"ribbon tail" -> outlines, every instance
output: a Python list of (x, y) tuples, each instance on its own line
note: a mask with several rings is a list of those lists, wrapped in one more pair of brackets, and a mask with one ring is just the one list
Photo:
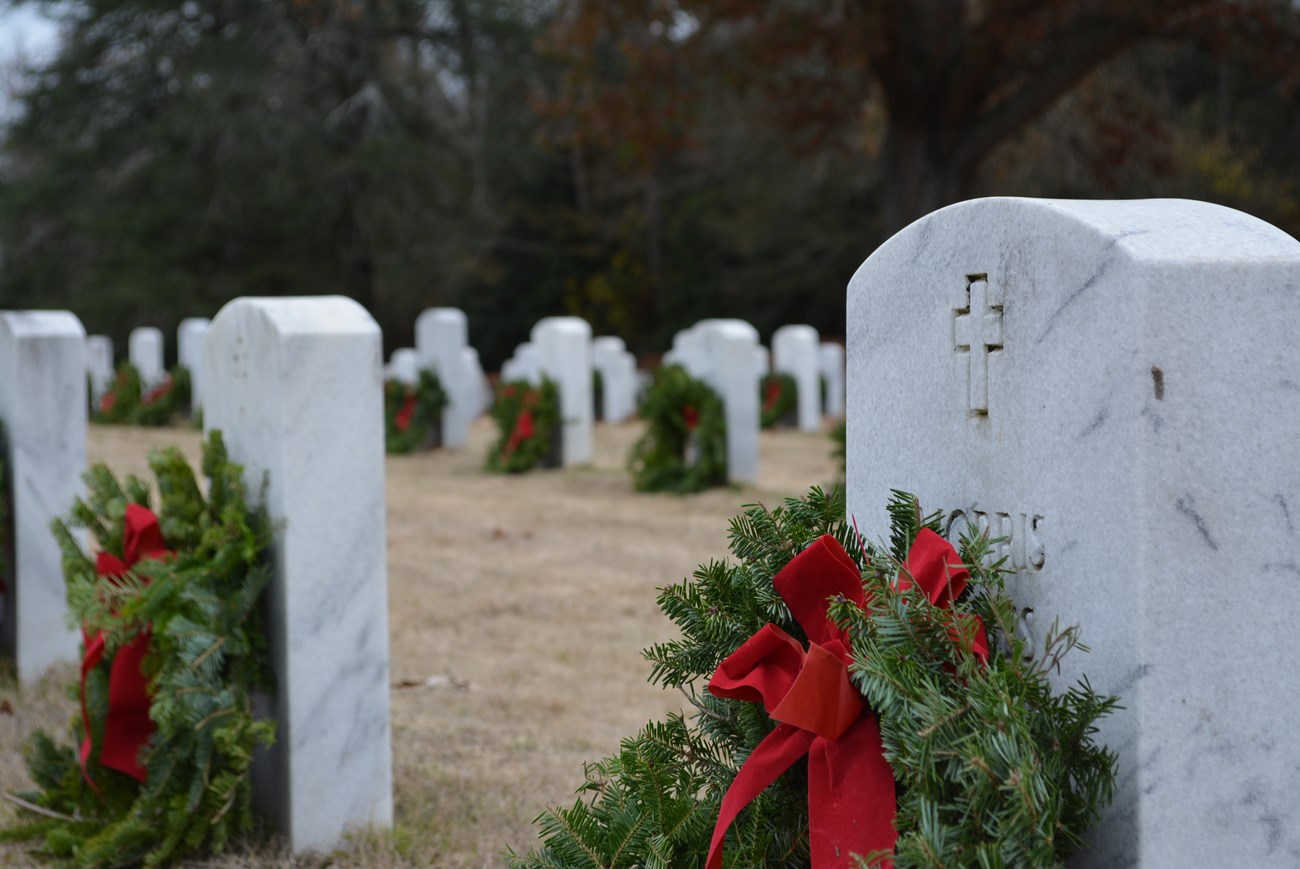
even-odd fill
[(105, 649), (105, 639), (102, 632), (98, 632), (92, 637), (83, 629), (83, 636), (85, 647), (81, 669), (80, 695), (83, 729), (83, 739), (80, 749), (79, 756), (83, 777), (95, 792), (99, 793), (98, 787), (90, 776), (87, 767), (93, 747), (90, 718), (86, 698), (86, 688), (89, 674), (103, 658)]
[[(834, 741), (818, 738), (810, 746), (808, 776), (811, 865), (817, 869), (852, 869), (856, 864), (850, 855), (865, 856), (874, 851), (893, 853), (898, 835), (892, 824), (896, 813), (896, 796), (893, 772), (885, 757), (879, 725), (874, 714), (867, 714)], [(887, 858), (879, 864), (883, 869), (892, 869), (892, 860)]]
[(149, 716), (150, 700), (147, 681), (140, 669), (149, 649), (151, 633), (146, 629), (119, 649), (112, 661), (109, 685), (109, 703), (100, 755), (100, 765), (125, 773), (141, 782), (147, 781), (147, 773), (139, 759), (140, 752), (155, 731), (155, 725)]
[(811, 733), (786, 724), (779, 724), (753, 751), (741, 768), (723, 798), (704, 869), (720, 869), (722, 862), (722, 849), (726, 832), (741, 810), (808, 751), (809, 746), (816, 737)]

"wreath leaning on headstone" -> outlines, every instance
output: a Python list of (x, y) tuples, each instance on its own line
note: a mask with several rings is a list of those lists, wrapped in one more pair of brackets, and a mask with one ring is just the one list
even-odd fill
[(508, 381), (499, 386), (490, 413), (499, 430), (499, 436), (488, 452), (486, 463), (490, 470), (511, 473), (526, 472), (537, 466), (552, 467), (558, 464), (557, 448), (560, 420), (558, 391), (554, 381), (544, 378), (538, 387), (526, 381)]
[(159, 427), (170, 425), (178, 416), (188, 413), (191, 393), (190, 373), (185, 367), (178, 367), (166, 374), (163, 382), (144, 390), (138, 370), (127, 361), (119, 365), (110, 387), (92, 408), (91, 421), (105, 424), (123, 424)]
[(574, 806), (549, 810), (538, 819), (542, 847), (526, 855), (508, 854), (514, 869), (579, 865), (703, 867), (771, 867), (1055, 867), (1075, 847), (1113, 794), (1116, 759), (1092, 739), (1097, 719), (1116, 708), (1116, 698), (1098, 696), (1085, 681), (1054, 697), (1045, 676), (1078, 641), (1077, 630), (1054, 631), (1043, 648), (1032, 650), (1015, 632), (1017, 609), (1005, 593), (999, 565), (982, 566), (995, 541), (971, 535), (961, 540), (961, 556), (939, 534), (941, 514), (924, 516), (913, 497), (898, 492), (888, 506), (893, 531), (888, 546), (866, 546), (845, 523), (842, 495), (815, 490), (772, 511), (753, 505), (730, 523), (732, 562), (710, 561), (689, 579), (661, 590), (659, 604), (683, 636), (648, 649), (652, 682), (681, 689), (697, 712), (650, 724), (622, 744), (619, 753), (589, 766)]
[(724, 411), (721, 399), (705, 382), (692, 377), (682, 366), (670, 365), (659, 368), (640, 408), (640, 415), (646, 422), (646, 429), (629, 454), (628, 461), (636, 490), (690, 493), (725, 484), (727, 479), (726, 433)]
[[(272, 742), (274, 723), (253, 718), (252, 692), (268, 684), (267, 655), (259, 617), (261, 596), (271, 577), (265, 555), (271, 532), (263, 515), (247, 507), (241, 466), (229, 463), (219, 431), (212, 433), (204, 448), (202, 470), (208, 481), (206, 500), (187, 461), (173, 448), (149, 456), (162, 504), (156, 515), (149, 508), (149, 488), (134, 476), (120, 484), (107, 467), (97, 464), (86, 476), (88, 493), (54, 529), (62, 550), (70, 611), (83, 627), (84, 651), (79, 686), (80, 708), (71, 721), (72, 746), (37, 732), (27, 747), (26, 760), (37, 790), (11, 797), (31, 818), (0, 833), (0, 840), (40, 840), (39, 852), (79, 867), (158, 865), (191, 854), (218, 852), (252, 829), (250, 765), (254, 747)], [(71, 529), (87, 528), (100, 550), (95, 560), (82, 551)]]
[(384, 388), (385, 436), (386, 452), (391, 453), (406, 453), (437, 445), (440, 441), (440, 430), (442, 414), (448, 403), (448, 396), (435, 372), (429, 369), (422, 369), (419, 373), (417, 383), (413, 385), (394, 380), (385, 381)]
[(760, 426), (765, 429), (779, 425), (794, 426), (795, 418), (798, 391), (796, 382), (791, 375), (781, 372), (772, 372), (763, 376), (760, 385)]

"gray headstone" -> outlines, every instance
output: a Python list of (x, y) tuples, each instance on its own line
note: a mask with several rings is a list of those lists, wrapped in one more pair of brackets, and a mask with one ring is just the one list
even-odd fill
[(469, 425), (475, 414), (478, 387), (465, 367), (463, 352), (468, 345), (468, 325), (465, 313), (457, 308), (431, 308), (421, 312), (415, 323), (415, 339), (421, 367), (431, 369), (437, 374), (447, 398), (447, 405), (442, 411), (443, 445), (454, 448), (462, 446), (466, 439)]
[(564, 467), (591, 463), (593, 453), (593, 424), (591, 330), (586, 321), (576, 317), (547, 317), (535, 324), (531, 334), (532, 344), (536, 345), (541, 373), (556, 383), (559, 395), (562, 436), (561, 462)]
[(79, 635), (68, 623), (61, 554), (49, 527), (54, 519), (65, 517), (83, 490), (81, 478), (86, 469), (87, 405), (87, 356), (85, 332), (78, 318), (66, 311), (0, 312), (0, 421), (3, 425), (5, 473), (10, 482), (12, 544), (7, 562), (0, 645), (15, 661), (19, 682), (33, 683), (54, 663), (78, 660)]
[(844, 347), (835, 343), (822, 343), (819, 348), (819, 364), (820, 374), (826, 385), (825, 405), (824, 410), (825, 415), (838, 418), (844, 416), (845, 392), (845, 354)]
[(223, 430), (232, 460), (244, 464), (249, 493), (258, 493), (266, 474), (266, 505), (274, 527), (274, 578), (269, 590), (268, 627), (277, 691), (273, 706), (279, 727), (274, 747), (254, 771), (258, 805), (273, 816), (295, 852), (333, 850), (351, 828), (392, 825), (392, 810), (381, 334), (378, 325), (358, 303), (343, 297), (240, 298), (226, 305), (213, 320), (204, 356), (210, 393), (205, 407), (205, 428)]
[(210, 323), (209, 318), (199, 317), (184, 318), (177, 327), (177, 344), (178, 364), (189, 372), (191, 383), (191, 413), (196, 413), (203, 408), (203, 352)]
[(774, 332), (772, 340), (772, 364), (775, 371), (790, 375), (796, 383), (798, 428), (806, 433), (819, 431), (821, 420), (821, 408), (818, 349), (820, 341), (816, 329), (806, 325), (787, 325), (779, 328)]
[(962, 203), (931, 214), (890, 239), (859, 268), (848, 289), (848, 508), (870, 539), (884, 536), (889, 489), (914, 491), (925, 508), (948, 510), (955, 532), (971, 524), (1010, 539), (1000, 549), (1016, 572), (1008, 584), (1019, 606), (1033, 609), (1023, 630), (1039, 641), (1054, 618), (1079, 626), (1092, 653), (1067, 655), (1059, 681), (1071, 685), (1085, 671), (1098, 692), (1119, 694), (1125, 709), (1103, 722), (1099, 737), (1119, 753), (1118, 795), (1077, 866), (1300, 866), (1300, 745), (1290, 728), (1300, 709), (1293, 675), (1300, 651), (1300, 472), (1300, 243), (1264, 222), (1227, 208), (1191, 201), (1082, 202), (993, 199)]
[(634, 412), (635, 376), (635, 362), (629, 372), (627, 362), (630, 357), (623, 339), (615, 336), (601, 336), (592, 341), (594, 366), (602, 375), (602, 420), (617, 424), (624, 421)]
[(112, 339), (107, 336), (101, 335), (91, 335), (86, 338), (87, 364), (87, 373), (90, 379), (91, 399), (96, 405), (110, 387), (115, 376)]
[(140, 375), (142, 387), (146, 390), (162, 383), (167, 374), (164, 362), (164, 339), (161, 331), (153, 327), (140, 327), (131, 331), (128, 340), (128, 357), (130, 364), (134, 366)]
[(711, 320), (697, 325), (704, 379), (721, 397), (725, 416), (728, 480), (737, 483), (756, 483), (758, 476), (760, 416), (759, 393), (759, 375), (754, 352), (759, 335), (751, 324), (738, 320)]
[(416, 350), (412, 348), (399, 348), (391, 354), (386, 376), (406, 385), (416, 385), (419, 380), (419, 359)]

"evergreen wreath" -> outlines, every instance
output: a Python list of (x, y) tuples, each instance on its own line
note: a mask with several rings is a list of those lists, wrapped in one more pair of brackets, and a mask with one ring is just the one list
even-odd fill
[[(623, 741), (618, 754), (586, 767), (586, 780), (573, 807), (549, 809), (537, 819), (542, 846), (526, 855), (507, 854), (514, 869), (573, 867), (703, 867), (719, 828), (710, 868), (827, 866), (962, 867), (1057, 867), (1113, 795), (1116, 756), (1092, 741), (1096, 720), (1116, 709), (1116, 697), (1099, 697), (1085, 681), (1054, 697), (1045, 678), (1070, 648), (1081, 648), (1077, 629), (1054, 630), (1042, 649), (1032, 649), (1015, 632), (1017, 610), (1003, 590), (1002, 562), (983, 567), (994, 541), (973, 534), (962, 539), (960, 560), (969, 566), (969, 583), (960, 583), (955, 553), (938, 561), (948, 579), (938, 589), (924, 584), (918, 550), (933, 554), (950, 546), (938, 536), (942, 515), (923, 515), (914, 497), (896, 492), (888, 506), (892, 535), (887, 547), (866, 545), (845, 522), (842, 494), (817, 489), (774, 510), (752, 505), (730, 523), (730, 541), (737, 563), (710, 562), (685, 581), (661, 590), (658, 601), (683, 637), (646, 649), (653, 683), (679, 688), (697, 709), (690, 720), (674, 715)], [(857, 859), (836, 851), (823, 816), (810, 837), (810, 789), (837, 777), (848, 782), (874, 774), (862, 752), (826, 750), (825, 758), (838, 758), (837, 776), (827, 776), (826, 761), (803, 756), (759, 792), (727, 827), (718, 817), (746, 764), (760, 757), (763, 743), (812, 735), (774, 720), (752, 690), (730, 684), (740, 659), (783, 631), (782, 654), (797, 656), (832, 647), (825, 632), (847, 639), (849, 695), (872, 712), (853, 719), (846, 734), (878, 721), (880, 746), (875, 760), (897, 797), (896, 814), (882, 830), (894, 847)], [(810, 621), (807, 601), (829, 590), (820, 574), (812, 575), (798, 608), (780, 594), (809, 558), (824, 558), (852, 578), (847, 594), (830, 594)], [(871, 802), (845, 801), (849, 811), (861, 812)], [(845, 696), (818, 685), (815, 697)]]
[[(150, 489), (134, 475), (120, 483), (106, 466), (96, 465), (85, 477), (88, 493), (54, 529), (62, 550), (70, 610), (81, 625), (86, 642), (80, 689), (81, 708), (69, 724), (74, 746), (60, 745), (44, 733), (34, 734), (25, 754), (37, 791), (18, 795), (35, 819), (0, 832), (2, 840), (40, 840), (40, 853), (78, 867), (157, 866), (190, 854), (217, 853), (253, 828), (249, 769), (254, 747), (272, 743), (274, 723), (253, 718), (252, 691), (268, 684), (265, 643), (260, 627), (260, 601), (271, 575), (265, 557), (271, 530), (263, 514), (247, 507), (241, 467), (229, 462), (220, 433), (213, 431), (203, 449), (202, 470), (208, 481), (206, 500), (188, 463), (176, 448), (152, 452), (149, 461), (162, 501), (156, 517), (148, 508)], [(101, 550), (95, 561), (82, 551), (71, 531), (87, 528)]]
[(552, 467), (559, 463), (555, 451), (560, 425), (558, 390), (553, 381), (544, 377), (540, 386), (534, 386), (526, 381), (508, 381), (499, 386), (490, 414), (499, 429), (499, 436), (488, 452), (486, 463), (490, 470), (509, 473), (527, 472), (537, 466)]
[(92, 408), (91, 417), (92, 422), (108, 424), (126, 424), (155, 427), (169, 426), (180, 415), (188, 414), (191, 395), (191, 378), (188, 370), (182, 366), (172, 369), (158, 385), (145, 391), (138, 370), (127, 361), (119, 365), (114, 379), (109, 388)]
[(779, 425), (792, 425), (792, 419), (797, 410), (797, 400), (798, 388), (793, 376), (783, 372), (771, 372), (763, 376), (760, 385), (761, 410), (760, 419), (761, 427), (767, 429)]
[(627, 460), (638, 491), (663, 491), (690, 493), (725, 484), (727, 480), (727, 466), (725, 418), (721, 399), (706, 383), (693, 377), (682, 366), (670, 365), (659, 368), (639, 410), (648, 426), (633, 447)]
[(406, 453), (436, 445), (440, 442), (442, 414), (448, 403), (448, 397), (436, 373), (430, 369), (421, 369), (415, 386), (393, 380), (386, 381), (384, 387), (385, 441), (387, 453)]

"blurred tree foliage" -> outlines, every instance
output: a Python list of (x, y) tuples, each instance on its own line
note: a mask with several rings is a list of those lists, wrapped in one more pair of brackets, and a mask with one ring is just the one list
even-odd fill
[(366, 305), (384, 328), (388, 348), (410, 344), (414, 314), (432, 304), (463, 307), (485, 362), (495, 368), (540, 316), (574, 312), (643, 353), (661, 352), (674, 331), (705, 316), (744, 316), (764, 333), (793, 320), (843, 335), (843, 290), (852, 271), (888, 234), (936, 207), (977, 194), (1089, 197), (1188, 196), (1238, 206), (1300, 235), (1300, 109), (1297, 7), (1287, 0), (694, 0), (25, 0), (45, 4), (64, 24), (61, 51), (29, 76), (6, 136), (0, 179), (0, 306), (67, 306), (120, 343), (135, 324), (172, 328), (184, 315), (209, 314), (234, 295), (345, 293)]

